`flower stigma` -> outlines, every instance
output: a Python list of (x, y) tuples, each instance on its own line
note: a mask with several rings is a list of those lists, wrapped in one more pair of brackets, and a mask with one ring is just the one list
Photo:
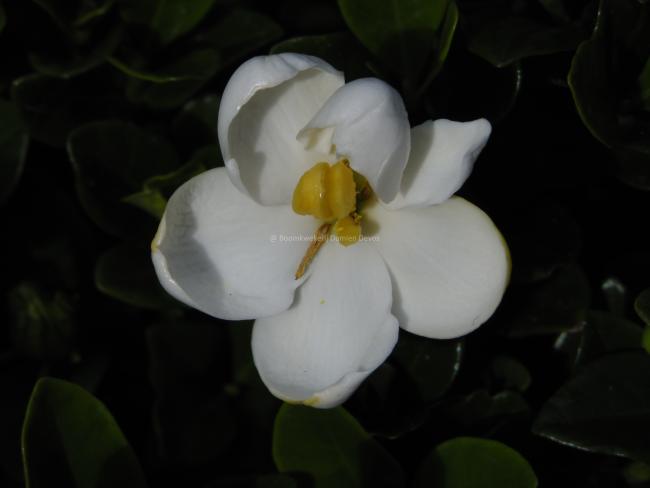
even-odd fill
[(351, 169), (347, 159), (342, 159), (331, 165), (326, 162), (319, 162), (302, 175), (294, 191), (292, 201), (292, 208), (298, 215), (310, 215), (323, 222), (316, 231), (313, 239), (295, 274), (296, 280), (303, 276), (307, 268), (327, 239), (331, 231), (340, 244), (347, 247), (358, 242), (361, 236), (361, 223), (362, 215), (356, 211), (361, 203), (372, 198), (373, 192), (365, 178)]

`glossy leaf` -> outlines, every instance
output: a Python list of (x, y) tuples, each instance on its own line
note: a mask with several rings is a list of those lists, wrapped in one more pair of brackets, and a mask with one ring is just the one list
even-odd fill
[(650, 111), (650, 59), (649, 57), (638, 79), (640, 93), (640, 97), (642, 102), (645, 109)]
[(604, 144), (609, 146), (616, 145), (618, 129), (616, 123), (616, 99), (612, 96), (608, 57), (609, 53), (606, 42), (603, 38), (598, 36), (582, 43), (578, 48), (573, 59), (568, 79), (577, 109), (583, 121), (592, 134)]
[[(211, 146), (218, 145), (218, 130), (217, 126), (219, 109), (221, 100), (220, 96), (210, 94), (203, 97), (193, 99), (186, 103), (179, 112), (172, 124), (172, 138), (178, 148), (188, 155), (193, 155), (197, 149), (206, 146)], [(215, 165), (222, 160), (219, 149), (219, 159), (213, 163)]]
[(277, 414), (273, 437), (273, 458), (280, 473), (301, 472), (309, 476), (313, 482), (314, 488), (327, 488), (334, 486), (345, 488), (368, 486), (401, 486), (403, 475), (395, 460), (375, 441), (366, 433), (357, 421), (341, 407), (327, 410), (320, 410), (308, 407), (284, 404)]
[(492, 377), (501, 388), (508, 390), (513, 390), (521, 392), (525, 392), (531, 384), (531, 377), (527, 368), (521, 363), (512, 357), (504, 356), (497, 356), (492, 361), (490, 366)]
[(590, 302), (590, 286), (583, 270), (576, 265), (566, 265), (556, 270), (550, 278), (538, 284), (529, 286), (518, 303), (516, 315), (508, 333), (513, 336), (522, 336), (538, 334), (547, 334), (561, 332), (579, 326), (585, 318)]
[(0, 1), (0, 33), (2, 33), (6, 24), (6, 15), (2, 4)]
[(575, 105), (582, 120), (594, 137), (613, 150), (617, 165), (617, 176), (627, 184), (645, 190), (650, 189), (650, 146), (647, 135), (650, 125), (641, 113), (643, 106), (642, 86), (637, 85), (637, 92), (632, 94), (621, 88), (633, 80), (626, 81), (630, 67), (630, 59), (641, 55), (644, 62), (650, 54), (647, 47), (650, 43), (650, 24), (644, 24), (644, 6), (633, 2), (601, 2), (593, 37), (580, 45), (574, 56), (568, 78)]
[(458, 340), (433, 340), (414, 335), (405, 331), (401, 331), (398, 343), (390, 359), (399, 367), (403, 369), (416, 387), (419, 394), (424, 402), (430, 402), (441, 397), (452, 384), (458, 373), (463, 355), (464, 343)]
[(387, 66), (403, 77), (406, 83), (412, 86), (422, 75), (422, 71), (427, 59), (435, 49), (448, 44), (447, 40), (439, 42), (437, 36), (445, 18), (445, 14), (452, 2), (448, 0), (433, 2), (425, 0), (412, 0), (396, 2), (392, 0), (373, 1), (369, 0), (339, 0), (339, 6), (344, 18), (350, 29), (361, 42), (380, 60), (390, 60)]
[(642, 329), (635, 323), (609, 313), (596, 311), (589, 311), (586, 317), (586, 321), (576, 356), (576, 362), (579, 366), (609, 353), (640, 349), (641, 343)]
[(133, 306), (151, 309), (168, 308), (181, 305), (167, 294), (159, 283), (152, 265), (149, 249), (128, 244), (123, 244), (107, 251), (98, 259), (95, 269), (95, 284), (98, 290), (111, 297)]
[(274, 474), (270, 475), (233, 477), (228, 477), (224, 479), (220, 479), (202, 488), (299, 488), (297, 481), (293, 478), (287, 475), (281, 474)]
[(615, 315), (623, 316), (625, 314), (626, 308), (627, 291), (625, 285), (618, 279), (614, 277), (610, 277), (603, 281), (601, 285), (601, 290), (606, 300), (609, 311)]
[(78, 78), (70, 80), (57, 79), (38, 74), (33, 74), (16, 79), (12, 86), (12, 98), (21, 112), (30, 136), (34, 139), (52, 146), (61, 147), (65, 145), (69, 133), (75, 128), (89, 121), (114, 116), (125, 103), (119, 99), (104, 85), (106, 80), (100, 79), (83, 80)]
[(274, 21), (271, 17), (256, 11), (240, 9), (234, 9), (205, 31), (198, 34), (197, 39), (208, 44), (219, 52), (223, 65), (228, 65), (237, 60), (242, 60), (259, 49), (281, 37), (283, 33), (282, 27)]
[(438, 445), (424, 461), (416, 477), (413, 488), (437, 487), (442, 488), (535, 488), (538, 484), (535, 473), (527, 461), (516, 451), (510, 447), (500, 442), (486, 439), (467, 437), (458, 437)]
[(21, 176), (23, 169), (28, 146), (28, 137), (19, 112), (13, 103), (0, 99), (0, 204), (4, 203), (13, 191)]
[(122, 40), (123, 30), (121, 25), (107, 27), (104, 31), (93, 33), (91, 39), (79, 45), (67, 40), (62, 40), (55, 45), (43, 46), (41, 50), (30, 51), (29, 58), (30, 62), (34, 69), (40, 73), (50, 76), (65, 78), (70, 78), (95, 68), (105, 62), (117, 47)]
[(533, 426), (533, 431), (537, 434), (560, 443), (589, 451), (627, 457), (646, 462), (650, 461), (650, 448), (646, 434), (650, 428), (650, 404), (647, 400), (650, 395), (650, 355), (639, 353), (624, 353), (607, 356), (584, 367), (552, 396), (543, 407)]
[(186, 181), (208, 169), (216, 166), (221, 159), (221, 155), (218, 146), (206, 146), (198, 151), (190, 161), (176, 170), (167, 174), (154, 176), (146, 180), (143, 185), (143, 190), (123, 198), (122, 200), (143, 210), (157, 219), (162, 217), (168, 199), (175, 190)]
[(650, 326), (650, 287), (641, 293), (636, 299), (634, 305), (635, 311), (639, 316), (645, 323), (645, 324)]
[(572, 25), (557, 27), (546, 25), (525, 17), (502, 17), (490, 22), (483, 22), (479, 31), (470, 36), (468, 48), (473, 52), (497, 67), (502, 67), (528, 57), (551, 54), (564, 51), (573, 51), (585, 37), (585, 34)]
[(101, 402), (77, 385), (53, 378), (42, 378), (36, 384), (30, 400), (23, 428), (22, 445), (25, 468), (25, 481), (28, 488), (45, 488), (53, 486), (73, 486), (77, 488), (91, 488), (115, 486), (138, 488), (146, 486), (142, 470), (134, 453), (111, 414)]
[(338, 69), (345, 73), (346, 81), (350, 81), (358, 78), (370, 76), (371, 73), (367, 66), (369, 61), (370, 55), (350, 33), (335, 33), (321, 35), (296, 37), (285, 40), (273, 46), (270, 53), (275, 54), (285, 52), (293, 52), (311, 55), (322, 58)]
[(113, 64), (131, 76), (127, 83), (126, 95), (131, 102), (138, 103), (154, 109), (170, 109), (181, 105), (207, 82), (215, 73), (219, 64), (218, 53), (212, 49), (201, 49), (190, 53), (174, 60), (153, 73), (125, 67), (123, 63), (113, 60)]
[(166, 142), (132, 124), (116, 121), (102, 121), (85, 125), (74, 131), (69, 137), (67, 149), (75, 174), (78, 196), (86, 212), (106, 232), (118, 235), (132, 236), (143, 231), (150, 233), (155, 224), (152, 220), (147, 226), (144, 214), (122, 202), (122, 198), (142, 188), (145, 180), (150, 176), (173, 171), (177, 166), (177, 157), (172, 146)]
[(75, 332), (73, 304), (69, 296), (61, 292), (49, 296), (32, 284), (25, 282), (10, 291), (8, 298), (11, 312), (11, 327), (12, 341), (16, 350), (29, 357), (44, 360), (64, 359), (72, 350)]
[(137, 2), (125, 2), (121, 10), (123, 18), (130, 22), (146, 25), (156, 36), (157, 40), (163, 44), (168, 44), (189, 31), (199, 24), (212, 7), (215, 0), (195, 0), (191, 1), (181, 0), (142, 0)]
[(527, 402), (519, 393), (512, 391), (504, 391), (491, 395), (487, 390), (481, 389), (466, 396), (451, 402), (446, 408), (449, 416), (465, 427), (484, 427), (489, 426), (493, 427), (506, 421), (513, 421), (523, 419), (527, 419), (530, 413), (530, 408)]
[(187, 322), (177, 319), (172, 322), (151, 327), (147, 332), (147, 344), (149, 356), (151, 382), (156, 395), (153, 412), (158, 454), (165, 460), (185, 466), (200, 465), (213, 460), (229, 446), (235, 435), (235, 422), (227, 402), (222, 383), (227, 353), (224, 346), (226, 331), (217, 324)]

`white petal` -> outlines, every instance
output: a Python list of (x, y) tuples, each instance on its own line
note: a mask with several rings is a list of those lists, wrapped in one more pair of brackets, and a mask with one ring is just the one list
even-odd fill
[(335, 242), (328, 242), (322, 247), (311, 266), (312, 270), (310, 277), (296, 293), (296, 300), (290, 309), (276, 316), (257, 320), (253, 330), (252, 345), (255, 362), (262, 379), (272, 393), (284, 400), (303, 403), (322, 408), (328, 408), (340, 404), (352, 393), (365, 377), (383, 362), (393, 349), (398, 335), (398, 324), (391, 312), (391, 283), (386, 267), (376, 250), (367, 241), (345, 247)]
[(499, 304), (509, 280), (510, 260), (507, 246), (500, 233), (488, 216), (477, 207), (459, 197), (453, 197), (444, 203), (426, 208), (391, 211), (378, 204), (368, 210), (366, 219), (378, 228), (376, 245), (388, 266), (393, 286), (393, 311), (403, 329), (426, 337), (443, 339), (461, 336), (475, 329), (490, 317)]
[(348, 158), (353, 169), (367, 178), (375, 192), (382, 201), (388, 202), (394, 199), (399, 189), (401, 177), (408, 158), (410, 147), (410, 131), (408, 119), (401, 97), (391, 86), (377, 79), (367, 78), (353, 81), (340, 88), (325, 104), (301, 133), (301, 137), (310, 137), (314, 131), (327, 128), (334, 128), (332, 142), (336, 148), (337, 156)]
[(474, 162), (485, 145), (491, 132), (491, 125), (485, 118), (465, 123), (441, 119), (434, 121), (428, 121), (411, 129), (411, 153), (402, 179), (400, 193), (388, 207), (392, 209), (429, 206), (443, 202), (459, 190), (472, 171)]
[(185, 303), (215, 317), (234, 320), (255, 318), (280, 313), (291, 305), (295, 289), (302, 282), (294, 280), (294, 274), (308, 246), (308, 242), (281, 242), (283, 235), (312, 235), (317, 225), (313, 218), (296, 215), (288, 206), (266, 207), (258, 204), (238, 191), (231, 183), (224, 168), (218, 168), (206, 172), (192, 179), (179, 188), (170, 199), (152, 247), (152, 257), (159, 280), (168, 292)]
[(328, 160), (330, 154), (323, 154), (316, 150), (308, 151), (296, 138), (298, 133), (324, 103), (344, 82), (343, 75), (321, 59), (310, 56), (289, 53), (256, 57), (246, 62), (235, 71), (225, 88), (220, 107), (218, 125), (219, 141), (230, 177), (238, 188), (243, 188), (257, 201), (264, 204), (273, 205), (289, 203), (296, 184), (304, 172), (319, 161)]

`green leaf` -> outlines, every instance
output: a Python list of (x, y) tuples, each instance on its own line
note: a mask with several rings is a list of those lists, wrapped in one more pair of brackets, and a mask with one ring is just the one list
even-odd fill
[[(647, 137), (650, 126), (644, 112), (642, 87), (626, 74), (630, 71), (639, 72), (640, 66), (631, 61), (637, 56), (642, 56), (641, 64), (648, 58), (650, 41), (650, 23), (644, 22), (646, 6), (633, 2), (612, 2), (604, 1), (600, 5), (593, 37), (580, 45), (574, 56), (568, 78), (575, 105), (583, 122), (595, 138), (613, 150), (616, 160), (618, 177), (627, 184), (645, 190), (650, 189), (650, 143)], [(637, 91), (631, 93), (621, 87), (636, 84)]]
[[(452, 4), (450, 0), (442, 0), (434, 2), (426, 0), (408, 0), (404, 1), (388, 0), (339, 0), (339, 5), (345, 21), (355, 36), (380, 60), (390, 60), (387, 66), (402, 76), (406, 87), (413, 89), (418, 79), (423, 77), (423, 69), (428, 59), (433, 55), (440, 56), (434, 50), (441, 52), (450, 41), (446, 39), (440, 42), (438, 35), (443, 24), (448, 6)], [(453, 29), (446, 28), (447, 36), (453, 34)]]
[(75, 78), (71, 80), (57, 79), (38, 74), (32, 74), (14, 80), (12, 87), (12, 98), (20, 111), (30, 136), (34, 139), (57, 148), (64, 146), (71, 131), (86, 122), (113, 116), (124, 106), (123, 99), (114, 97), (105, 78), (97, 79), (85, 79)]
[(650, 448), (646, 434), (650, 429), (650, 356), (644, 353), (622, 353), (607, 356), (584, 367), (552, 396), (543, 407), (533, 426), (533, 431), (537, 434), (560, 443), (589, 451), (627, 457), (646, 462), (650, 461)]
[(324, 410), (315, 409), (308, 407), (284, 404), (277, 414), (273, 436), (273, 458), (280, 473), (299, 472), (309, 475), (313, 482), (313, 488), (328, 488), (334, 486), (345, 488), (368, 486), (386, 487), (391, 486), (401, 486), (403, 482), (401, 469), (394, 459), (375, 441), (365, 432), (358, 422), (341, 407)]
[(152, 235), (153, 221), (145, 218), (146, 216), (121, 201), (124, 197), (141, 189), (146, 179), (153, 175), (170, 172), (177, 167), (177, 157), (173, 147), (168, 143), (132, 124), (118, 121), (101, 121), (82, 126), (70, 134), (67, 147), (74, 171), (78, 196), (85, 210), (95, 223), (108, 233), (129, 237), (146, 232)]
[(38, 49), (29, 53), (29, 61), (33, 68), (40, 73), (53, 77), (70, 78), (90, 70), (104, 63), (122, 41), (123, 31), (122, 25), (118, 24), (105, 29), (83, 35), (83, 37), (90, 37), (90, 39), (84, 39), (84, 43), (76, 43), (66, 40), (51, 44), (38, 46)]
[(142, 104), (153, 109), (170, 109), (180, 106), (206, 83), (215, 73), (219, 64), (219, 55), (214, 49), (203, 49), (192, 52), (176, 59), (154, 72), (154, 73), (128, 68), (122, 63), (113, 59), (111, 63), (132, 77), (127, 80), (126, 96), (131, 102)]
[[(188, 154), (194, 154), (197, 148), (208, 146), (218, 145), (218, 116), (221, 98), (216, 95), (207, 95), (201, 98), (191, 100), (184, 105), (172, 123), (172, 136), (176, 146)], [(210, 167), (217, 165), (217, 162), (207, 166)], [(218, 162), (222, 163), (222, 159), (219, 155)]]
[(614, 277), (610, 277), (603, 281), (601, 285), (601, 290), (606, 300), (609, 311), (615, 315), (622, 316), (625, 314), (626, 308), (626, 297), (627, 291), (625, 285), (618, 279)]
[(344, 72), (347, 81), (369, 76), (373, 73), (367, 68), (370, 55), (350, 33), (332, 33), (334, 34), (294, 37), (276, 44), (270, 49), (270, 54), (290, 52), (312, 55), (323, 59), (338, 69)]
[(175, 171), (162, 175), (155, 176), (148, 179), (144, 182), (143, 190), (121, 199), (126, 203), (133, 205), (143, 210), (158, 219), (161, 219), (168, 199), (175, 190), (188, 180), (193, 177), (216, 165), (221, 159), (221, 154), (218, 146), (206, 146), (198, 151), (190, 161)]
[(197, 35), (197, 40), (208, 44), (219, 52), (224, 67), (253, 53), (268, 44), (283, 36), (283, 28), (267, 15), (254, 11), (239, 9), (234, 9), (207, 30)]
[(42, 378), (36, 384), (27, 411), (23, 427), (22, 446), (27, 488), (47, 488), (53, 486), (66, 486), (80, 488), (117, 487), (139, 488), (147, 486), (142, 470), (134, 453), (111, 414), (101, 402), (77, 385), (53, 378)]
[(426, 402), (431, 402), (441, 397), (452, 384), (458, 373), (463, 355), (464, 342), (456, 340), (437, 340), (425, 338), (404, 331), (400, 333), (399, 341), (390, 360), (406, 372), (410, 381), (415, 385), (422, 400)]
[(95, 284), (98, 290), (111, 297), (133, 306), (151, 309), (170, 308), (181, 305), (164, 291), (157, 278), (151, 260), (150, 249), (142, 248), (127, 244), (123, 244), (106, 251), (98, 260), (95, 267)]
[(572, 25), (557, 27), (546, 25), (525, 17), (506, 17), (480, 23), (480, 29), (471, 35), (468, 44), (468, 49), (497, 67), (503, 67), (528, 57), (552, 54), (565, 51), (572, 51), (585, 39), (585, 34)]
[(640, 96), (643, 106), (646, 110), (650, 111), (650, 58), (648, 58), (638, 80), (640, 92)]
[(646, 325), (650, 325), (650, 287), (639, 294), (635, 301), (634, 306), (636, 312)]
[(446, 408), (447, 415), (465, 427), (482, 427), (499, 425), (505, 420), (518, 420), (527, 418), (530, 413), (530, 408), (527, 402), (519, 393), (512, 391), (503, 391), (491, 396), (487, 390), (481, 389), (450, 403)]
[(546, 11), (558, 20), (568, 22), (570, 18), (569, 14), (568, 14), (563, 0), (538, 0), (541, 5), (543, 6)]
[(2, 4), (0, 1), (0, 33), (2, 33), (6, 24), (6, 15)]
[(616, 123), (617, 100), (612, 94), (608, 60), (609, 52), (606, 41), (600, 35), (582, 43), (578, 48), (573, 58), (568, 78), (568, 82), (579, 114), (585, 124), (594, 136), (607, 146), (616, 145), (618, 129)]
[(8, 297), (12, 320), (11, 325), (12, 342), (16, 350), (29, 357), (44, 360), (53, 360), (62, 359), (69, 355), (72, 350), (75, 332), (74, 316), (72, 302), (68, 296), (61, 292), (48, 296), (33, 284), (25, 282), (11, 290)]
[(269, 474), (271, 475), (230, 477), (224, 479), (220, 479), (203, 487), (204, 488), (299, 488), (297, 481), (288, 475), (278, 474)]
[(0, 204), (4, 203), (13, 191), (21, 176), (24, 166), (29, 140), (19, 112), (13, 103), (0, 99)]
[(574, 264), (569, 264), (556, 270), (549, 279), (521, 290), (523, 296), (519, 297), (516, 313), (508, 332), (510, 336), (517, 337), (539, 334), (553, 334), (577, 327), (584, 321), (590, 302), (590, 286), (584, 272), (580, 267)]
[(641, 345), (642, 329), (635, 323), (609, 313), (591, 310), (588, 313), (576, 357), (576, 363), (581, 365), (607, 354), (614, 352), (639, 349)]
[(527, 461), (515, 450), (500, 442), (486, 439), (467, 437), (458, 437), (447, 441), (437, 446), (424, 461), (414, 481), (413, 488), (423, 488), (427, 487), (446, 488), (533, 488), (538, 484), (536, 475)]
[(490, 369), (493, 378), (501, 388), (508, 390), (515, 390), (521, 392), (525, 392), (531, 384), (531, 378), (528, 369), (521, 363), (512, 357), (504, 356), (497, 356), (492, 360)]
[(215, 0), (141, 0), (136, 2), (123, 2), (121, 10), (122, 16), (126, 21), (139, 24), (145, 24), (154, 33), (161, 44), (168, 44), (197, 26), (211, 9)]
[(210, 462), (226, 450), (235, 438), (235, 420), (227, 402), (223, 386), (223, 374), (228, 353), (225, 347), (226, 341), (223, 324), (186, 322), (177, 319), (172, 322), (150, 327), (147, 332), (151, 383), (156, 395), (153, 417), (158, 453), (165, 460), (185, 466), (200, 466)]

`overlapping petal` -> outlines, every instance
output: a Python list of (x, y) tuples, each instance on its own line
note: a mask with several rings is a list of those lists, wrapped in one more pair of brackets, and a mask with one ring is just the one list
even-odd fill
[(327, 408), (342, 403), (368, 374), (382, 363), (394, 347), (398, 334), (398, 324), (391, 312), (391, 283), (386, 267), (380, 256), (370, 243), (364, 242), (347, 247), (329, 241), (324, 245), (311, 266), (311, 275), (296, 293), (296, 300), (290, 309), (275, 316), (257, 320), (254, 327), (252, 344), (255, 363), (263, 381), (276, 396), (289, 401), (298, 401), (321, 408)]
[(309, 242), (280, 242), (282, 236), (311, 235), (314, 229), (314, 219), (297, 215), (287, 206), (262, 206), (240, 192), (231, 184), (225, 169), (217, 168), (197, 176), (180, 187), (169, 200), (159, 231), (152, 245), (154, 265), (160, 281), (167, 291), (178, 299), (204, 312), (219, 318), (236, 320), (257, 318), (280, 313), (292, 304), (295, 288), (302, 282), (294, 279), (294, 274)]
[(367, 178), (375, 192), (382, 201), (389, 202), (394, 199), (400, 187), (400, 183), (410, 150), (410, 130), (408, 118), (400, 95), (389, 85), (377, 79), (367, 78), (347, 83), (329, 98), (325, 104), (305, 127), (300, 135), (303, 139), (313, 137), (315, 132), (333, 128), (332, 142), (338, 156), (348, 158), (353, 169)]
[(424, 208), (392, 211), (377, 204), (369, 210), (367, 218), (377, 229), (378, 240), (374, 243), (386, 262), (391, 276), (393, 288), (393, 310), (402, 328), (418, 335), (441, 339), (456, 337), (469, 333), (487, 320), (494, 312), (502, 297), (509, 279), (510, 261), (508, 249), (500, 233), (488, 216), (477, 207), (459, 197), (453, 197), (445, 203)]
[(231, 179), (236, 186), (259, 202), (268, 205), (286, 204), (290, 202), (292, 192), (300, 176), (316, 162), (330, 160), (329, 146), (324, 154), (316, 148), (306, 151), (304, 144), (296, 139), (297, 134), (336, 90), (344, 84), (343, 75), (321, 59), (299, 54), (286, 53), (277, 55), (252, 58), (235, 71), (224, 91), (219, 112), (218, 128), (220, 145)]
[(491, 132), (491, 125), (485, 118), (465, 123), (441, 119), (434, 121), (428, 121), (411, 129), (411, 150), (408, 162), (403, 175), (400, 191), (396, 198), (389, 204), (389, 208), (394, 209), (409, 207), (425, 207), (443, 202), (458, 191), (472, 171), (474, 162), (485, 145)]

